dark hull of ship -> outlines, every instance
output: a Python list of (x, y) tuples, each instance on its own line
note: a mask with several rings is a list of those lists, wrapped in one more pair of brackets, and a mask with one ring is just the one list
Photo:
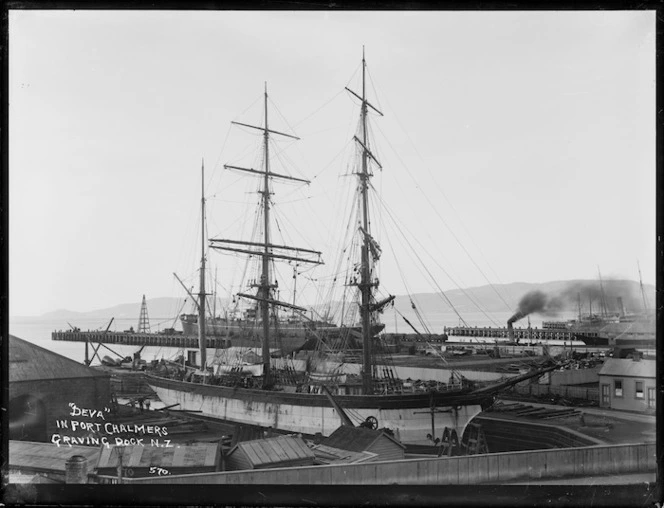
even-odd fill
[(604, 336), (590, 336), (583, 334), (576, 334), (577, 339), (582, 341), (591, 346), (614, 346), (627, 347), (656, 348), (656, 339), (655, 334), (650, 335), (640, 338), (618, 338), (620, 337), (611, 338)]
[[(178, 409), (199, 411), (202, 415), (234, 423), (256, 425), (283, 431), (313, 435), (320, 433), (324, 436), (329, 435), (341, 425), (340, 416), (327, 396), (319, 394), (272, 391), (196, 383), (155, 376), (147, 373), (146, 381), (165, 405), (177, 405)], [(468, 423), (484, 409), (491, 405), (496, 394), (507, 387), (553, 369), (549, 368), (537, 373), (530, 373), (481, 389), (464, 388), (438, 392), (403, 394), (369, 395), (334, 394), (335, 402), (346, 411), (363, 420), (371, 416), (377, 418), (379, 426), (390, 428), (403, 443), (427, 444), (427, 434), (431, 433), (433, 424), (436, 434), (441, 434), (445, 427), (455, 430), (458, 436), (462, 436)]]
[(574, 335), (575, 340), (581, 341), (588, 346), (609, 346), (609, 339), (606, 337), (597, 336), (596, 334), (576, 333)]
[[(284, 354), (288, 354), (301, 348), (307, 340), (319, 338), (332, 341), (341, 338), (347, 334), (358, 342), (357, 346), (361, 348), (361, 327), (341, 327), (326, 324), (313, 326), (305, 326), (301, 323), (281, 323), (276, 327), (270, 327), (271, 348), (281, 349)], [(206, 320), (206, 336), (223, 338), (226, 347), (261, 347), (262, 327), (256, 326), (251, 322), (240, 323), (236, 321), (216, 320)], [(198, 336), (198, 322), (190, 319), (181, 319), (184, 336)], [(371, 332), (374, 336), (379, 334), (384, 328), (384, 324), (377, 324), (372, 326)]]

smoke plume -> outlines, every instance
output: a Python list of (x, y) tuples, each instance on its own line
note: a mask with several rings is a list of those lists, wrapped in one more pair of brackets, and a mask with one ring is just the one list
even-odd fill
[(530, 314), (535, 313), (551, 316), (555, 315), (561, 311), (563, 307), (563, 300), (559, 297), (552, 297), (539, 290), (529, 292), (523, 296), (519, 302), (517, 311), (510, 319), (507, 323), (512, 323)]
[(577, 310), (580, 301), (584, 313), (588, 313), (592, 304), (593, 314), (610, 313), (622, 313), (621, 305), (617, 302), (620, 297), (627, 311), (638, 312), (643, 311), (643, 300), (637, 285), (629, 280), (604, 280), (602, 284), (598, 281), (583, 281), (571, 282), (553, 295), (548, 295), (542, 291), (538, 290), (531, 291), (524, 295), (519, 302), (517, 312), (508, 320), (508, 324), (514, 323), (530, 314), (535, 313), (547, 316), (554, 316), (564, 310)]

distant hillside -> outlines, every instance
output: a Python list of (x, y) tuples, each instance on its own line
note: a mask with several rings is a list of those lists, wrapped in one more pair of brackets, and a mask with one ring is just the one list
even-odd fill
[[(626, 312), (639, 312), (643, 310), (643, 300), (638, 282), (626, 280), (606, 280), (601, 284), (596, 280), (574, 280), (570, 281), (556, 281), (541, 283), (523, 283), (519, 282), (500, 285), (474, 287), (461, 290), (452, 290), (445, 292), (445, 296), (462, 316), (466, 312), (478, 312), (478, 307), (487, 312), (497, 312), (516, 311), (523, 298), (537, 291), (545, 295), (549, 311), (577, 311), (580, 297), (582, 312), (587, 313), (591, 304), (594, 312), (599, 313), (603, 292), (608, 312), (619, 311), (617, 297), (621, 298)], [(451, 311), (450, 305), (440, 293), (426, 293), (412, 295), (419, 310), (424, 313)], [(655, 306), (655, 287), (644, 283), (647, 300), (650, 308)], [(400, 312), (410, 307), (408, 296), (397, 297), (395, 305)]]
[[(534, 291), (538, 291), (545, 295), (551, 307), (561, 311), (577, 311), (579, 294), (581, 299), (582, 311), (587, 313), (592, 300), (593, 312), (600, 312), (601, 291), (599, 281), (595, 280), (574, 280), (539, 283), (524, 283), (520, 282), (491, 286), (487, 285), (459, 290), (446, 291), (444, 297), (439, 293), (422, 293), (412, 295), (419, 311), (426, 313), (453, 312), (445, 298), (445, 296), (461, 315), (467, 313), (478, 312), (478, 308), (486, 312), (511, 312), (516, 311), (522, 298)], [(603, 282), (604, 297), (609, 311), (618, 311), (617, 297), (622, 297), (624, 307), (627, 312), (639, 312), (643, 310), (643, 302), (639, 282), (624, 280), (607, 280)], [(121, 319), (139, 319), (140, 313), (141, 301), (85, 312), (79, 312), (61, 309), (44, 314), (42, 318), (74, 320), (78, 318)], [(190, 301), (182, 308), (183, 299), (167, 297), (147, 299), (148, 314), (151, 319), (161, 319), (174, 318), (182, 312), (192, 312)], [(401, 313), (410, 312), (410, 303), (408, 295), (397, 295), (395, 306)], [(644, 284), (649, 307), (655, 307), (655, 286)]]
[[(65, 319), (88, 318), (109, 319), (113, 317), (117, 319), (139, 319), (141, 307), (141, 300), (133, 303), (120, 304), (112, 307), (84, 312), (78, 312), (66, 310), (58, 310), (44, 314), (40, 318)], [(183, 300), (180, 298), (164, 297), (160, 297), (146, 300), (149, 318), (165, 318), (176, 317), (181, 310)], [(191, 305), (188, 301), (182, 311), (188, 313), (191, 309)]]

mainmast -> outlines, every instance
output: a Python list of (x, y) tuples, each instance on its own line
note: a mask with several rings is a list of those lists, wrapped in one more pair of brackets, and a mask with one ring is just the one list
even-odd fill
[(373, 376), (371, 317), (374, 305), (372, 305), (373, 289), (376, 285), (371, 279), (371, 270), (370, 251), (375, 252), (377, 245), (370, 234), (370, 224), (368, 206), (368, 195), (369, 179), (372, 175), (369, 170), (369, 159), (380, 165), (369, 149), (368, 140), (367, 118), (368, 108), (370, 107), (382, 116), (381, 112), (369, 103), (366, 98), (366, 63), (363, 47), (362, 66), (362, 95), (360, 96), (347, 88), (346, 89), (361, 101), (361, 140), (356, 135), (355, 140), (362, 148), (361, 170), (357, 173), (359, 180), (361, 208), (360, 228), (362, 235), (360, 281), (358, 285), (361, 297), (360, 308), (363, 348), (362, 390), (364, 394), (373, 394)]
[(270, 205), (269, 178), (268, 180), (269, 168), (269, 143), (268, 110), (267, 104), (268, 100), (267, 85), (265, 82), (264, 99), (264, 168), (262, 196), (264, 223), (262, 266), (261, 278), (259, 283), (258, 294), (261, 299), (261, 312), (263, 328), (262, 355), (263, 363), (264, 385), (271, 386), (270, 371), (269, 330), (269, 313), (270, 309), (268, 301), (270, 298), (270, 290), (274, 287), (270, 285), (270, 270), (269, 261), (270, 231), (269, 227)]
[(372, 353), (371, 348), (372, 344), (371, 329), (371, 314), (368, 309), (372, 295), (371, 276), (369, 261), (369, 249), (367, 235), (369, 231), (368, 206), (368, 181), (369, 177), (367, 148), (367, 111), (365, 75), (366, 71), (366, 64), (363, 47), (362, 72), (362, 105), (361, 110), (362, 132), (362, 170), (360, 175), (362, 203), (362, 224), (364, 232), (361, 253), (361, 307), (363, 347), (363, 392), (369, 394), (373, 392), (372, 373)]
[(206, 371), (206, 350), (207, 350), (205, 325), (206, 321), (205, 310), (205, 301), (206, 297), (205, 288), (205, 209), (204, 186), (204, 161), (202, 161), (201, 196), (201, 262), (200, 275), (198, 317), (199, 344), (201, 360), (200, 366), (202, 371)]
[(261, 207), (263, 215), (263, 237), (261, 242), (253, 242), (225, 239), (211, 239), (211, 247), (219, 250), (243, 253), (261, 258), (261, 273), (259, 282), (251, 285), (257, 288), (257, 295), (252, 295), (238, 292), (238, 296), (258, 301), (260, 306), (262, 325), (262, 350), (263, 372), (264, 377), (263, 386), (268, 388), (273, 384), (270, 372), (270, 309), (272, 304), (295, 309), (303, 312), (307, 309), (275, 300), (271, 291), (277, 287), (276, 283), (271, 284), (270, 261), (274, 259), (281, 259), (318, 264), (323, 263), (318, 259), (308, 259), (275, 251), (289, 250), (304, 254), (315, 255), (319, 258), (321, 253), (317, 251), (281, 245), (272, 244), (270, 232), (270, 217), (271, 203), (270, 180), (275, 178), (301, 182), (309, 184), (310, 181), (272, 172), (270, 168), (269, 150), (270, 134), (274, 134), (298, 140), (298, 137), (283, 133), (269, 128), (268, 119), (268, 101), (267, 84), (265, 84), (264, 95), (264, 127), (250, 125), (238, 122), (231, 123), (263, 131), (263, 149), (264, 155), (263, 170), (229, 165), (224, 165), (224, 168), (245, 172), (261, 177), (261, 184), (259, 192), (261, 196)]

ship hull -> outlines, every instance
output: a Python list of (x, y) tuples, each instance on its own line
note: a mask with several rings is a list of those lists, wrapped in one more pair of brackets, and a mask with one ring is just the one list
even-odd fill
[[(165, 405), (178, 404), (178, 409), (201, 411), (202, 415), (240, 424), (258, 425), (283, 431), (313, 435), (317, 433), (328, 436), (341, 425), (341, 418), (325, 395), (300, 393), (275, 392), (199, 384), (147, 375), (148, 383)], [(426, 435), (432, 433), (432, 394), (419, 394), (391, 395), (335, 395), (335, 401), (348, 413), (362, 421), (370, 416), (377, 418), (379, 426), (391, 429), (402, 442), (408, 444), (431, 444)], [(445, 428), (455, 429), (460, 438), (468, 423), (483, 410), (481, 405), (491, 403), (491, 395), (471, 395), (458, 393), (437, 393), (433, 395), (436, 411), (433, 415), (434, 434), (440, 436)]]
[(574, 335), (575, 339), (582, 342), (588, 346), (609, 346), (609, 341), (608, 337), (597, 336), (597, 334), (593, 334), (575, 333)]
[[(328, 340), (338, 339), (344, 334), (348, 334), (361, 344), (361, 327), (338, 327), (334, 325), (321, 325), (313, 327), (306, 327), (299, 323), (288, 323), (270, 327), (270, 348), (280, 349), (284, 354), (288, 354), (301, 348), (307, 340), (318, 337)], [(206, 336), (211, 337), (224, 338), (228, 347), (261, 347), (262, 327), (258, 326), (251, 322), (228, 321), (224, 319), (217, 319), (213, 320), (206, 320)], [(184, 336), (198, 336), (198, 322), (190, 318), (182, 318), (181, 322)], [(371, 334), (376, 335), (383, 330), (384, 324), (372, 325)]]

